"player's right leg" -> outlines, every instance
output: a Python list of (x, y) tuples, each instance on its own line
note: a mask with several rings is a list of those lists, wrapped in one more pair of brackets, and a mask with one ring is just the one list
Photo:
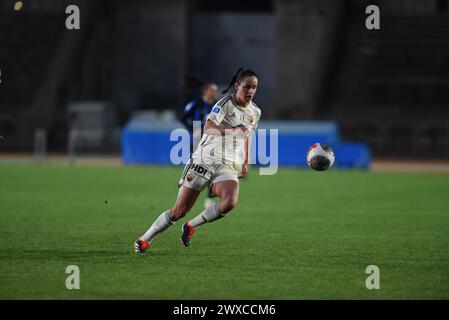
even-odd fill
[(146, 232), (140, 237), (136, 240), (134, 244), (134, 248), (137, 253), (145, 253), (148, 249), (151, 243), (158, 233), (159, 234), (167, 229), (178, 220), (186, 215), (188, 211), (192, 208), (196, 201), (200, 192), (196, 190), (183, 185), (182, 185), (179, 190), (178, 196), (175, 204), (172, 208), (165, 211), (157, 218)]

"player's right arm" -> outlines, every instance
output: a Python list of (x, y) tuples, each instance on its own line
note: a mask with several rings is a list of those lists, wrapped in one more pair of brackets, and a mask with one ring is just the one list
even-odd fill
[(209, 119), (208, 118), (205, 125), (204, 132), (210, 135), (220, 135), (222, 136), (226, 134), (231, 134), (235, 135), (240, 134), (244, 134), (247, 132), (247, 128), (242, 127), (234, 128), (227, 128), (222, 125), (218, 124), (217, 124), (213, 121)]

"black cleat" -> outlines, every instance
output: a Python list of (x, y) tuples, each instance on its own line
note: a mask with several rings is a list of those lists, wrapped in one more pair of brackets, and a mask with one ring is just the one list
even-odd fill
[(136, 253), (140, 253), (142, 254), (146, 253), (150, 246), (150, 244), (143, 240), (139, 239), (137, 240), (136, 240), (134, 244), (134, 248)]
[(190, 245), (190, 241), (192, 236), (196, 230), (196, 228), (192, 227), (188, 222), (182, 225), (182, 232), (181, 237), (180, 239), (184, 246), (188, 247)]

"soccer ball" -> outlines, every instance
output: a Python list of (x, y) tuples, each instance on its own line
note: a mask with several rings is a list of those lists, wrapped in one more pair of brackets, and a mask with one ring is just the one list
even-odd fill
[(335, 158), (334, 153), (332, 149), (329, 145), (321, 143), (315, 143), (308, 149), (306, 158), (308, 163), (309, 167), (317, 171), (324, 171), (328, 169), (333, 165)]

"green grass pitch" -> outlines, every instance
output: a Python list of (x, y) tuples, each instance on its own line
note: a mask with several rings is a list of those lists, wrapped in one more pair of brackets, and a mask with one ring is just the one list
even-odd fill
[[(247, 180), (242, 181), (239, 204), (226, 218), (199, 228), (188, 249), (179, 244), (180, 221), (156, 239), (149, 254), (140, 257), (132, 252), (132, 243), (153, 221), (159, 214), (173, 204), (177, 193), (177, 184), (182, 167), (72, 167), (45, 165), (1, 165), (0, 170), (0, 299), (449, 299), (449, 174), (376, 173), (332, 170), (320, 173), (309, 170), (281, 169), (275, 176), (259, 176), (253, 166)], [(65, 286), (67, 265), (77, 265), (80, 269), (80, 290), (68, 290)], [(368, 290), (365, 286), (367, 265), (377, 265), (380, 269), (380, 290)], [(188, 217), (192, 217), (200, 212), (204, 198), (203, 194)]]

